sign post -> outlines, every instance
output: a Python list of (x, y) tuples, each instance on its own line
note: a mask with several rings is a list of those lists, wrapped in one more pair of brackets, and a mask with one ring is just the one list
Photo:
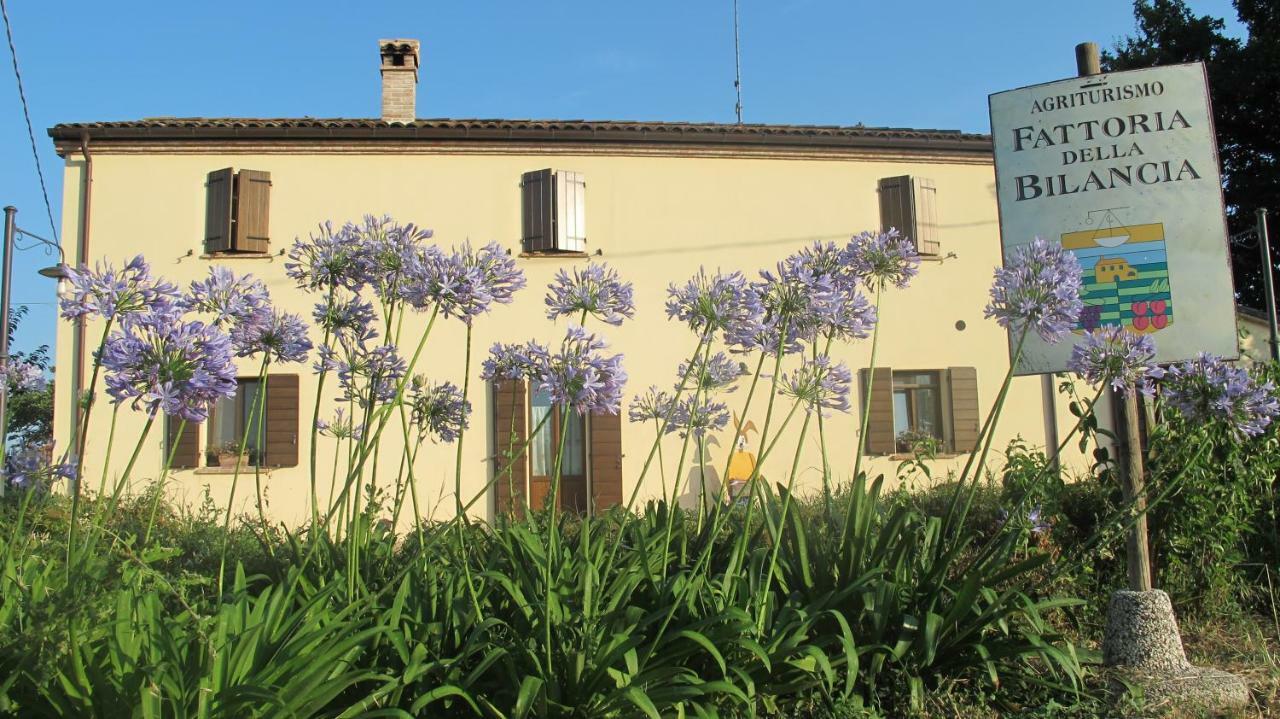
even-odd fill
[[(1127, 471), (1122, 474), (1122, 494), (1127, 505), (1131, 505), (1138, 516), (1126, 535), (1126, 557), (1129, 588), (1135, 591), (1148, 591), (1153, 588), (1150, 567), (1149, 536), (1146, 512), (1144, 455), (1142, 449), (1138, 402), (1135, 388), (1130, 388), (1124, 393), (1127, 446)], [(1078, 77), (1087, 77), (1101, 74), (1099, 50), (1095, 43), (1087, 42), (1076, 45)]]

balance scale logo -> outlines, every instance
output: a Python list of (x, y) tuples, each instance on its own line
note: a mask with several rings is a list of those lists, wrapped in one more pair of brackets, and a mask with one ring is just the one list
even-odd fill
[(1091, 211), (1085, 224), (1093, 224), (1098, 213), (1102, 214), (1098, 228), (1061, 234), (1061, 245), (1076, 257), (1082, 269), (1082, 300), (1084, 304), (1076, 329), (1080, 333), (1106, 326), (1120, 326), (1129, 331), (1141, 334), (1157, 332), (1174, 324), (1174, 312), (1168, 268), (1165, 233), (1163, 223), (1121, 225), (1114, 212), (1122, 207)]

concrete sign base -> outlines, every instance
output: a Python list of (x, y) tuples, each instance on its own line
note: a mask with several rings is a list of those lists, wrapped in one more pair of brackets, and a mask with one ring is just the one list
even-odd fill
[(1158, 590), (1140, 592), (1124, 590), (1113, 593), (1109, 605), (1103, 644), (1104, 663), (1115, 670), (1119, 679), (1142, 688), (1146, 707), (1152, 709), (1175, 706), (1184, 709), (1193, 708), (1210, 712), (1239, 709), (1248, 705), (1249, 689), (1240, 677), (1220, 670), (1192, 666), (1186, 657), (1169, 597), (1165, 592)]

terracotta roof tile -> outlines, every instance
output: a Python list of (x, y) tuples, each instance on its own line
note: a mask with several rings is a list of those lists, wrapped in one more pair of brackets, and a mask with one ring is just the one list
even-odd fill
[(990, 153), (989, 135), (946, 130), (848, 126), (826, 126), (613, 121), (506, 119), (422, 119), (409, 123), (388, 123), (375, 119), (343, 118), (191, 118), (159, 117), (131, 121), (74, 123), (58, 124), (47, 131), (54, 140), (77, 140), (85, 131), (94, 139), (125, 140), (289, 139), (402, 140), (592, 142), (638, 143), (643, 142), (684, 144), (861, 147), (891, 146), (906, 149), (926, 149)]

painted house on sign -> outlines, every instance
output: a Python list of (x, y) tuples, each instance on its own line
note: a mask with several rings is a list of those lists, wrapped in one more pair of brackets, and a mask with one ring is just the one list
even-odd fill
[[(896, 227), (914, 240), (924, 262), (910, 289), (886, 293), (866, 442), (873, 472), (892, 473), (911, 441), (928, 436), (941, 448), (935, 475), (957, 466), (975, 443), (981, 415), (992, 405), (1008, 365), (1006, 332), (982, 316), (993, 267), (1001, 260), (990, 137), (936, 130), (647, 122), (417, 119), (418, 42), (410, 40), (381, 40), (382, 117), (374, 119), (159, 119), (61, 124), (48, 131), (65, 163), (64, 242), (69, 263), (122, 262), (141, 252), (159, 273), (182, 287), (219, 265), (263, 279), (280, 307), (308, 318), (316, 298), (299, 291), (285, 274), (283, 252), (326, 220), (342, 224), (371, 212), (432, 229), (441, 246), (495, 240), (516, 257), (530, 288), (476, 323), (472, 343), (480, 357), (494, 341), (553, 340), (564, 331), (546, 320), (541, 289), (559, 269), (606, 261), (635, 286), (636, 318), (600, 333), (624, 358), (630, 379), (624, 403), (650, 385), (669, 387), (697, 339), (662, 311), (667, 287), (705, 268), (754, 274), (815, 240), (843, 243), (862, 230)], [(311, 414), (319, 390), (308, 366), (268, 377), (264, 444), (240, 458), (235, 443), (252, 421), (248, 411), (260, 390), (256, 366), (245, 360), (236, 397), (217, 403), (208, 422), (155, 434), (138, 459), (137, 481), (157, 476), (170, 449), (176, 465), (168, 486), (178, 500), (197, 501), (205, 489), (225, 504), (236, 460), (260, 466), (270, 514), (289, 523), (307, 518)], [(618, 503), (632, 493), (654, 432), (613, 415), (571, 416), (567, 423), (553, 422), (515, 469), (510, 490), (500, 484), (474, 511), (487, 518), (507, 504), (511, 490), (539, 505), (547, 490), (551, 450), (565, 440), (564, 506), (587, 511)], [(499, 469), (501, 450), (554, 410), (547, 398), (519, 384), (487, 385), (472, 377), (469, 399), (474, 409), (462, 457), (464, 494), (483, 491)], [(1167, 294), (1144, 295), (1145, 315), (1130, 298), (1134, 287), (1158, 285), (1159, 259), (1138, 227), (1123, 244), (1078, 248), (1092, 263), (1091, 298), (1098, 323), (1175, 316)], [(1014, 381), (995, 446), (1020, 436), (1033, 445), (1054, 445), (1074, 422), (1047, 382), (1031, 376)], [(88, 387), (92, 350), (101, 327), (62, 323), (57, 336), (56, 440), (61, 447), (73, 442), (76, 397)], [(425, 443), (415, 455), (419, 495), (437, 517), (453, 513), (453, 446)], [(416, 371), (461, 384), (464, 327), (441, 320)], [(860, 417), (857, 410), (829, 417), (825, 425), (836, 480), (848, 479)], [(709, 493), (740, 438), (732, 425), (709, 439), (705, 458)], [(800, 486), (820, 487), (822, 459), (817, 437), (810, 436), (801, 454)], [(835, 351), (852, 369), (868, 366), (871, 348), (864, 342)], [(138, 437), (145, 418), (122, 409), (115, 436)], [(90, 441), (85, 471), (97, 477), (105, 460), (106, 441)], [(764, 478), (784, 478), (791, 461), (779, 454), (764, 458)], [(94, 413), (88, 435), (106, 438), (110, 412)], [(660, 472), (653, 471), (640, 489), (642, 499), (661, 494)], [(322, 417), (338, 407), (332, 385), (324, 389)], [(763, 402), (741, 421), (762, 424)], [(683, 501), (696, 501), (702, 487), (694, 480)], [(332, 440), (318, 451), (326, 470)]]

